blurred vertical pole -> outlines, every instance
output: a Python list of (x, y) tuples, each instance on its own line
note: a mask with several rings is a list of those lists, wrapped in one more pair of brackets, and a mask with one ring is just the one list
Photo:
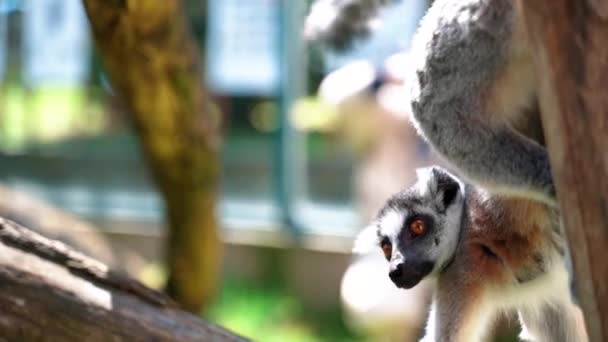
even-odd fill
[(196, 49), (184, 15), (181, 1), (124, 0), (120, 1), (84, 0), (95, 40), (107, 72), (117, 93), (123, 96), (150, 169), (165, 202), (168, 225), (167, 255), (166, 260), (169, 271), (167, 290), (185, 309), (197, 313), (206, 307), (213, 298), (219, 276), (221, 251), (216, 214), (217, 191), (220, 168), (218, 157), (219, 144), (218, 123), (219, 118), (207, 97)]
[(608, 194), (608, 89), (608, 2), (592, 0), (555, 0), (551, 1), (520, 1), (528, 31), (535, 55), (540, 84), (540, 100), (543, 126), (562, 213), (572, 257), (579, 301), (584, 312), (590, 341), (608, 341)]
[(277, 135), (275, 171), (277, 198), (282, 222), (296, 235), (301, 231), (298, 216), (298, 204), (306, 195), (306, 146), (305, 137), (301, 132), (297, 132), (292, 125), (290, 118), (294, 103), (298, 98), (305, 94), (307, 81), (307, 61), (304, 43), (301, 34), (307, 7), (307, 1), (277, 0), (281, 8), (279, 19), (280, 76), (279, 90), (280, 106), (280, 123)]
[(2, 0), (0, 0), (0, 144), (5, 146), (8, 144), (5, 140), (7, 135), (6, 128), (6, 120), (4, 92), (3, 85), (4, 87), (4, 81), (7, 59), (7, 46), (8, 10)]
[[(7, 44), (8, 10), (9, 9), (4, 7), (3, 0), (0, 0), (0, 90), (2, 90), (6, 68), (7, 58)], [(5, 124), (5, 115), (4, 111), (5, 107), (4, 98), (4, 91), (0, 91), (0, 132), (6, 135), (3, 131)], [(0, 137), (0, 142), (3, 142), (4, 137)]]
[[(2, 85), (4, 78), (6, 66), (7, 54), (7, 26), (8, 16), (7, 14), (8, 8), (4, 8), (3, 4), (3, 0), (0, 0), (0, 85)], [(0, 104), (2, 103), (0, 97)]]

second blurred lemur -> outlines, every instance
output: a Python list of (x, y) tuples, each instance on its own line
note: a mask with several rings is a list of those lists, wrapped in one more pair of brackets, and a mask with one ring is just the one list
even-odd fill
[[(518, 0), (435, 0), (423, 19), (413, 41), (409, 65), (404, 65), (409, 74), (412, 121), (421, 135), (432, 145), (435, 150), (473, 182), (497, 192), (540, 200), (556, 207), (556, 196), (537, 106), (537, 79)], [(382, 9), (396, 0), (316, 0), (306, 23), (305, 33), (309, 41), (319, 42), (336, 50), (345, 50), (356, 40), (368, 34), (373, 27), (372, 22)]]

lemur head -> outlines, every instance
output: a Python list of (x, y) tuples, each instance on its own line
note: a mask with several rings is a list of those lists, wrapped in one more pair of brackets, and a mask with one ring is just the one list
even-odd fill
[(359, 253), (368, 251), (372, 248), (380, 247), (389, 263), (389, 278), (400, 288), (412, 288), (428, 275), (442, 269), (452, 258), (458, 241), (464, 202), (464, 185), (455, 177), (439, 167), (430, 167), (417, 170), (417, 182), (412, 186), (392, 196), (386, 203), (370, 226), (361, 232), (355, 243), (354, 251)]

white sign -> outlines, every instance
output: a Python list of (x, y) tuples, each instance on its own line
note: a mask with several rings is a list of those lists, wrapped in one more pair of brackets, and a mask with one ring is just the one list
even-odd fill
[(28, 84), (34, 86), (40, 84), (79, 84), (87, 80), (91, 51), (87, 20), (81, 0), (26, 0), (23, 16), (24, 52), (24, 78)]
[(279, 80), (279, 26), (280, 4), (278, 0), (211, 0), (208, 4), (208, 35), (206, 51), (207, 55), (207, 82), (210, 88), (216, 92), (237, 95), (272, 95), (277, 92)]

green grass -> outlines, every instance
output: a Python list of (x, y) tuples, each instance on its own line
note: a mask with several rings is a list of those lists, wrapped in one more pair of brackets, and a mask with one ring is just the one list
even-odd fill
[(251, 284), (251, 282), (232, 279), (225, 282), (223, 289), (218, 299), (208, 312), (206, 318), (237, 333), (257, 341), (268, 342), (301, 342), (330, 341), (334, 342), (361, 341), (361, 337), (355, 335), (346, 328), (342, 321), (339, 308), (328, 310), (321, 312), (307, 308), (303, 303), (276, 284)]

